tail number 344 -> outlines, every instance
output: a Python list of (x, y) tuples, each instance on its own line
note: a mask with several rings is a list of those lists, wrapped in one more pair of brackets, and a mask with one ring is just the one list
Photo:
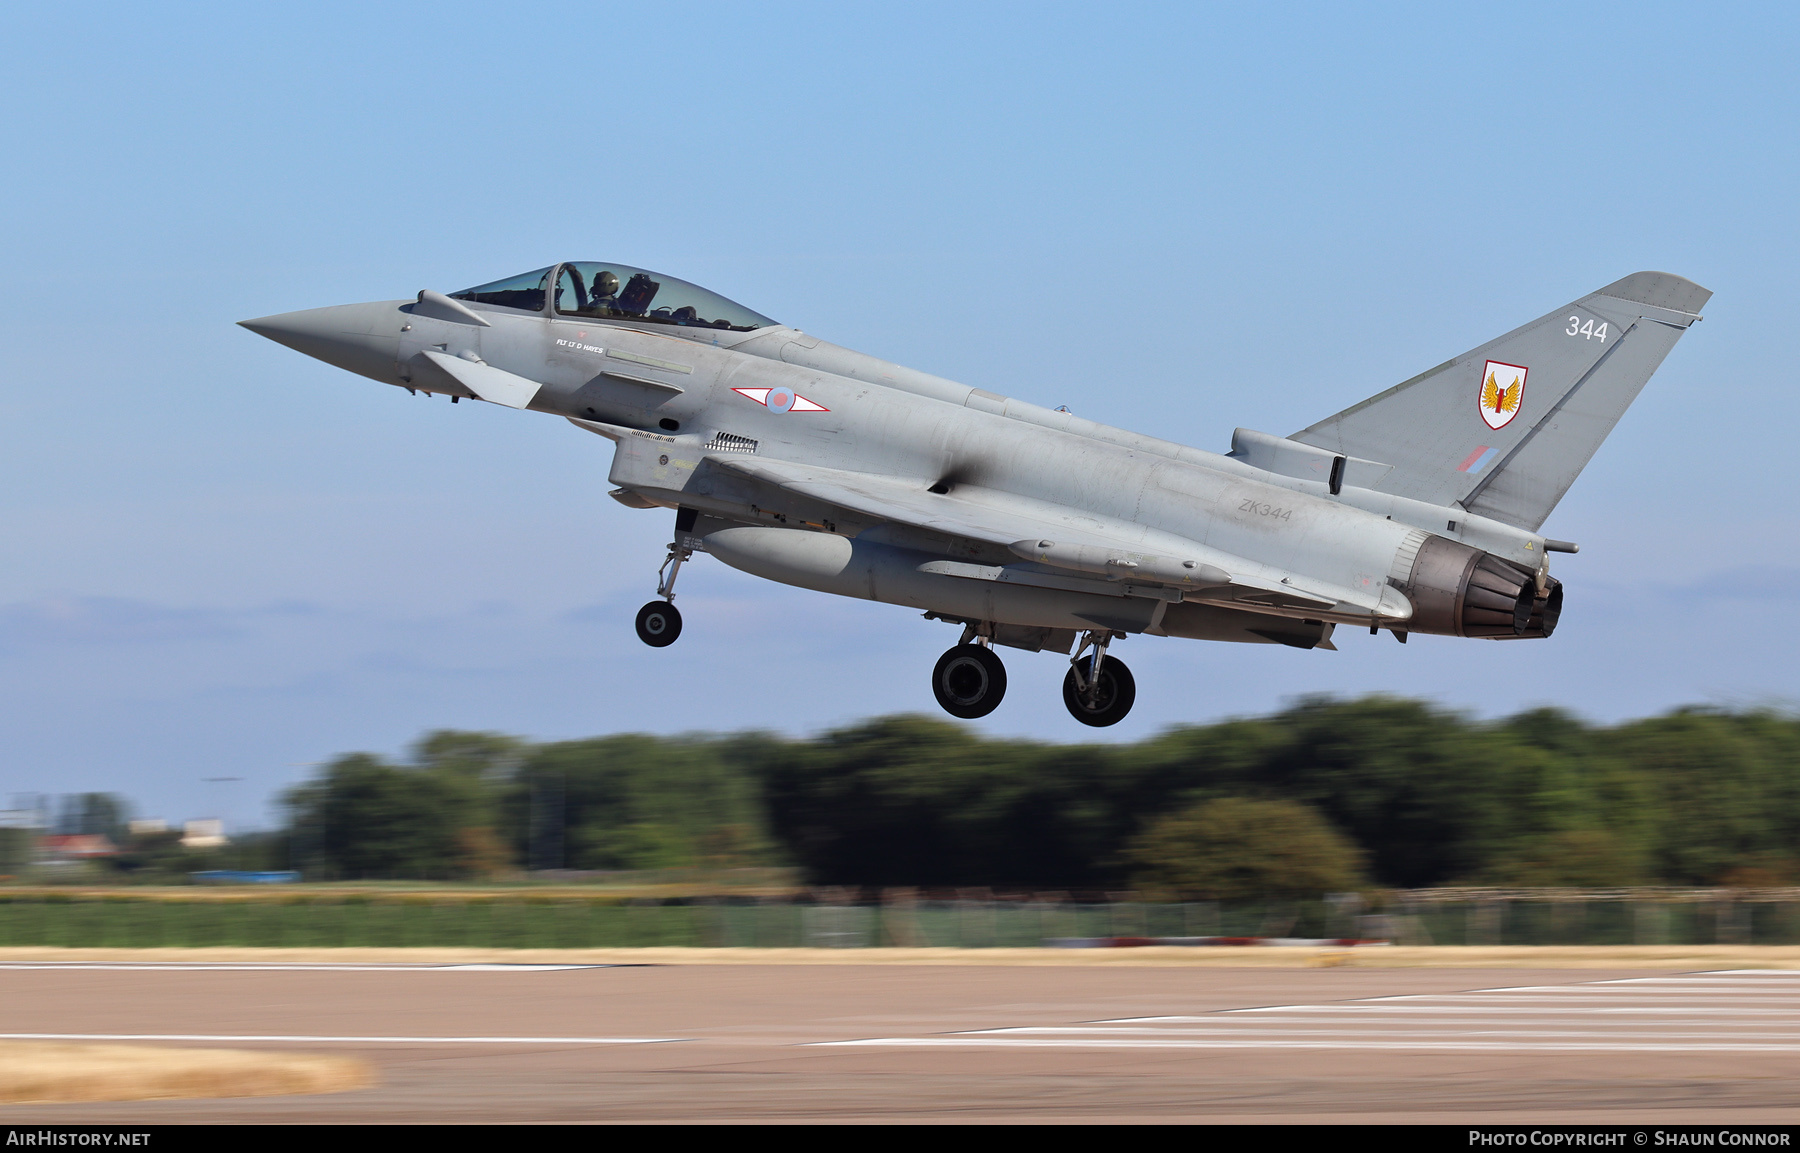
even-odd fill
[(1571, 315), (1564, 335), (1573, 337), (1579, 336), (1586, 340), (1598, 339), (1602, 343), (1606, 342), (1608, 331), (1608, 323), (1602, 322), (1597, 325), (1594, 319), (1588, 319), (1584, 324), (1579, 316)]

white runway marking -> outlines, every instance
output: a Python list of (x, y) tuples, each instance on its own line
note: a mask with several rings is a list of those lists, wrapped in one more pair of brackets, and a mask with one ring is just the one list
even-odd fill
[(1199, 1014), (976, 1030), (922, 1037), (886, 1037), (820, 1043), (837, 1046), (1122, 1049), (1321, 1049), (1486, 1052), (1658, 1052), (1800, 1054), (1800, 971), (1724, 971), (1683, 977), (1632, 978), (1556, 986), (1509, 987), (1460, 993), (1403, 995), (1333, 1003), (1249, 1007)]
[(254, 961), (237, 962), (79, 961), (0, 961), (0, 970), (105, 970), (126, 973), (561, 973), (566, 970), (614, 970), (645, 967), (614, 964), (408, 964), (402, 961), (391, 964), (358, 964), (330, 961), (308, 962)]
[(1753, 990), (1698, 989), (1694, 990), (1625, 988), (1605, 990), (1592, 993), (1525, 993), (1513, 990), (1485, 991), (1468, 994), (1427, 994), (1371, 999), (1372, 1003), (1479, 1001), (1504, 1003), (1518, 1001), (1557, 1004), (1614, 1001), (1627, 998), (1642, 1003), (1657, 1001), (1677, 1003), (1705, 1000), (1728, 1002), (1754, 1002), (1759, 1004), (1784, 1001), (1800, 1001), (1800, 992), (1763, 993)]
[(1537, 1051), (1560, 1052), (1663, 1052), (1800, 1053), (1800, 1044), (1620, 1042), (1569, 1043), (1542, 1041), (1419, 1040), (1388, 1041), (1376, 1039), (1303, 1041), (1276, 1038), (1236, 1039), (1131, 1040), (1101, 1039), (1067, 1041), (1027, 1039), (1009, 1041), (933, 1037), (925, 1038), (889, 1038), (813, 1043), (822, 1047), (875, 1046), (966, 1048), (1106, 1048), (1133, 1049), (1324, 1049), (1353, 1050), (1507, 1052)]
[(13, 1040), (110, 1041), (151, 1041), (325, 1043), (390, 1044), (496, 1044), (619, 1045), (660, 1044), (687, 1041), (693, 1038), (572, 1037), (395, 1036), (265, 1035), (77, 1033), (0, 1033), (0, 1039)]
[(1794, 1012), (1790, 1009), (1744, 1007), (1740, 1008), (1671, 1006), (1633, 1006), (1577, 1007), (1462, 1004), (1438, 1007), (1412, 1005), (1400, 1006), (1322, 1005), (1231, 1011), (1234, 1015), (1247, 1016), (1254, 1014), (1271, 1015), (1299, 1012), (1322, 1014), (1356, 1015), (1361, 1017), (1443, 1014), (1450, 1013), (1512, 1015), (1528, 1012), (1614, 1016), (1676, 1015), (1681, 1016), (1745, 1016), (1766, 1017), (1769, 1012)]
[(1616, 985), (1647, 983), (1725, 982), (1745, 977), (1775, 977), (1793, 979), (1800, 976), (1800, 970), (1784, 969), (1746, 969), (1742, 970), (1723, 970), (1700, 974), (1615, 979), (1605, 983)]
[[(1188, 1032), (1211, 1034), (1233, 1026), (1257, 1026), (1255, 1032), (1292, 1031), (1293, 1026), (1309, 1025), (1342, 1028), (1381, 1024), (1387, 1031), (1462, 1026), (1486, 1030), (1560, 1026), (1596, 1030), (1609, 1034), (1660, 1026), (1691, 1032), (1697, 1030), (1752, 1030), (1791, 1029), (1800, 1037), (1800, 1023), (1791, 1019), (1771, 1020), (1759, 1015), (1727, 1018), (1709, 1017), (1631, 1018), (1571, 1019), (1566, 1015), (1523, 1017), (1381, 1017), (1311, 1015), (1234, 1021), (1222, 1016), (1216, 1019), (1185, 1020), (1171, 1024), (1209, 1025), (1213, 1027), (1191, 1030), (1179, 1028), (1132, 1028), (1136, 1023), (1106, 1023), (1093, 1027), (1124, 1033), (1178, 1035)], [(956, 1034), (1005, 1032), (1007, 1030), (959, 1030)], [(1033, 1028), (1061, 1028), (1053, 1025)]]
[[(1271, 1036), (1269, 1029), (1227, 1028), (1205, 1029), (1141, 1029), (1104, 1026), (1031, 1026), (967, 1031), (952, 1036), (1079, 1035), (1179, 1037), (1184, 1036)], [(1548, 1037), (1567, 1038), (1615, 1038), (1620, 1034), (1607, 1030), (1537, 1029), (1523, 1030), (1509, 1028), (1459, 1031), (1460, 1036)], [(1746, 1040), (1745, 1035), (1735, 1031), (1684, 1031), (1675, 1032), (1635, 1032), (1632, 1037), (1683, 1040)], [(1301, 1036), (1365, 1036), (1364, 1030), (1338, 1029), (1284, 1028), (1272, 1035), (1284, 1037)], [(1395, 1029), (1382, 1031), (1381, 1037), (1442, 1037), (1442, 1032), (1424, 1029)], [(1757, 1033), (1752, 1039), (1800, 1042), (1800, 1031), (1783, 1033)], [(1410, 1025), (1426, 1024), (1419, 1022), (1406, 1022)]]

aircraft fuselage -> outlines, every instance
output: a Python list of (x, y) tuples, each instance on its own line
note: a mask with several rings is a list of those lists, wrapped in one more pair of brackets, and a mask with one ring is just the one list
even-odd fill
[[(1405, 495), (1412, 474), (1320, 445), (1321, 436), (1279, 438), (1239, 428), (1228, 456), (1121, 430), (869, 357), (747, 313), (757, 324), (652, 319), (613, 302), (662, 283), (628, 269), (629, 286), (604, 270), (572, 281), (585, 309), (590, 290), (600, 315), (561, 315), (565, 290), (556, 290), (557, 310), (509, 281), (460, 294), (321, 309), (244, 322), (256, 332), (366, 377), (418, 393), (483, 400), (563, 417), (617, 444), (609, 477), (622, 504), (678, 510), (664, 596), (690, 552), (703, 551), (747, 572), (804, 588), (910, 606), (965, 626), (964, 641), (1069, 652), (1080, 633), (1096, 678), (1109, 640), (1135, 633), (1328, 648), (1335, 624), (1468, 636), (1548, 636), (1561, 609), (1560, 585), (1547, 574), (1546, 547), (1574, 548), (1481, 513), (1474, 498), (1450, 505)], [(1513, 408), (1540, 403), (1520, 366), (1513, 390), (1489, 388), (1465, 422), (1496, 445)], [(1592, 362), (1539, 422), (1552, 418), (1615, 351), (1551, 344), (1549, 353)], [(672, 607), (638, 630), (649, 644), (666, 644), (681, 627)], [(1476, 472), (1499, 450), (1479, 444), (1458, 470)], [(1065, 695), (1095, 692), (1078, 661)], [(976, 675), (1005, 678), (995, 657), (978, 654)], [(536, 311), (488, 302), (537, 302)], [(1524, 450), (1534, 426), (1504, 460)], [(1491, 477), (1468, 486), (1478, 498)]]

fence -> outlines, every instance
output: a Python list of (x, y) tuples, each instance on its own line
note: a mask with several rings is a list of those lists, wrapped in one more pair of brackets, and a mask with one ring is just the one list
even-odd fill
[(1363, 913), (1360, 899), (1239, 905), (1029, 900), (890, 900), (880, 904), (713, 900), (666, 902), (575, 898), (294, 895), (197, 899), (0, 892), (0, 945), (131, 948), (164, 946), (589, 948), (650, 946), (861, 947), (879, 946), (1034, 947), (1052, 938), (1233, 936), (1370, 937), (1410, 944), (1800, 944), (1800, 891), (1700, 891), (1649, 894), (1557, 892), (1392, 893), (1381, 914)]
[(588, 901), (418, 901), (360, 900), (216, 901), (0, 898), (0, 944), (77, 947), (238, 946), (287, 947), (386, 946), (446, 946), (552, 948), (659, 946), (858, 947), (885, 945), (972, 947), (1035, 946), (1056, 936), (1183, 935), (1214, 931), (1221, 918), (1208, 906), (1118, 904), (1104, 905), (980, 902), (922, 902), (907, 906), (812, 905), (785, 903), (618, 904)]
[[(0, 946), (123, 947), (247, 946), (251, 947), (452, 946), (511, 948), (579, 948), (653, 946), (857, 947), (884, 946), (1002, 947), (1038, 946), (1052, 937), (1254, 935), (1268, 928), (1268, 911), (1260, 907), (1225, 909), (1209, 904), (923, 901), (874, 905), (755, 902), (624, 903), (597, 900), (321, 898), (183, 900), (0, 894)], [(1278, 907), (1276, 929), (1285, 930), (1302, 919)]]
[(1461, 889), (1420, 890), (1390, 894), (1386, 914), (1356, 918), (1364, 933), (1411, 944), (1506, 945), (1590, 944), (1595, 945), (1800, 944), (1800, 889), (1499, 890)]

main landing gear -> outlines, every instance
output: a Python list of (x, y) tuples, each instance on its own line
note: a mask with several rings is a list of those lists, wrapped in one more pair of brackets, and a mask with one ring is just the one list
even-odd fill
[[(1095, 727), (1105, 727), (1118, 723), (1129, 713), (1135, 701), (1135, 681), (1127, 666), (1120, 659), (1107, 657), (1107, 649), (1113, 635), (1108, 632), (1088, 632), (1076, 652), (1062, 686), (1064, 703), (1071, 715), (1083, 724)], [(1084, 655), (1091, 646), (1093, 654), (1084, 660)]]
[(932, 685), (937, 701), (946, 712), (961, 719), (974, 719), (988, 715), (1001, 703), (1008, 685), (1004, 664), (990, 647), (989, 637), (977, 636), (974, 626), (965, 626), (964, 640), (941, 656), (933, 670)]
[[(932, 673), (932, 689), (940, 706), (954, 717), (974, 720), (992, 713), (1003, 700), (1008, 685), (1004, 665), (991, 647), (991, 631), (966, 624), (962, 640), (940, 657)], [(1064, 703), (1076, 720), (1092, 727), (1105, 727), (1118, 723), (1130, 712), (1135, 700), (1135, 681), (1127, 666), (1117, 658), (1107, 656), (1107, 647), (1116, 634), (1109, 631), (1090, 631), (1082, 639), (1062, 687)]]
[(692, 550), (670, 543), (668, 555), (659, 570), (657, 595), (665, 599), (648, 602), (637, 613), (635, 624), (637, 634), (644, 643), (653, 647), (667, 647), (679, 637), (682, 627), (682, 616), (673, 604), (675, 581), (683, 562), (692, 556)]

